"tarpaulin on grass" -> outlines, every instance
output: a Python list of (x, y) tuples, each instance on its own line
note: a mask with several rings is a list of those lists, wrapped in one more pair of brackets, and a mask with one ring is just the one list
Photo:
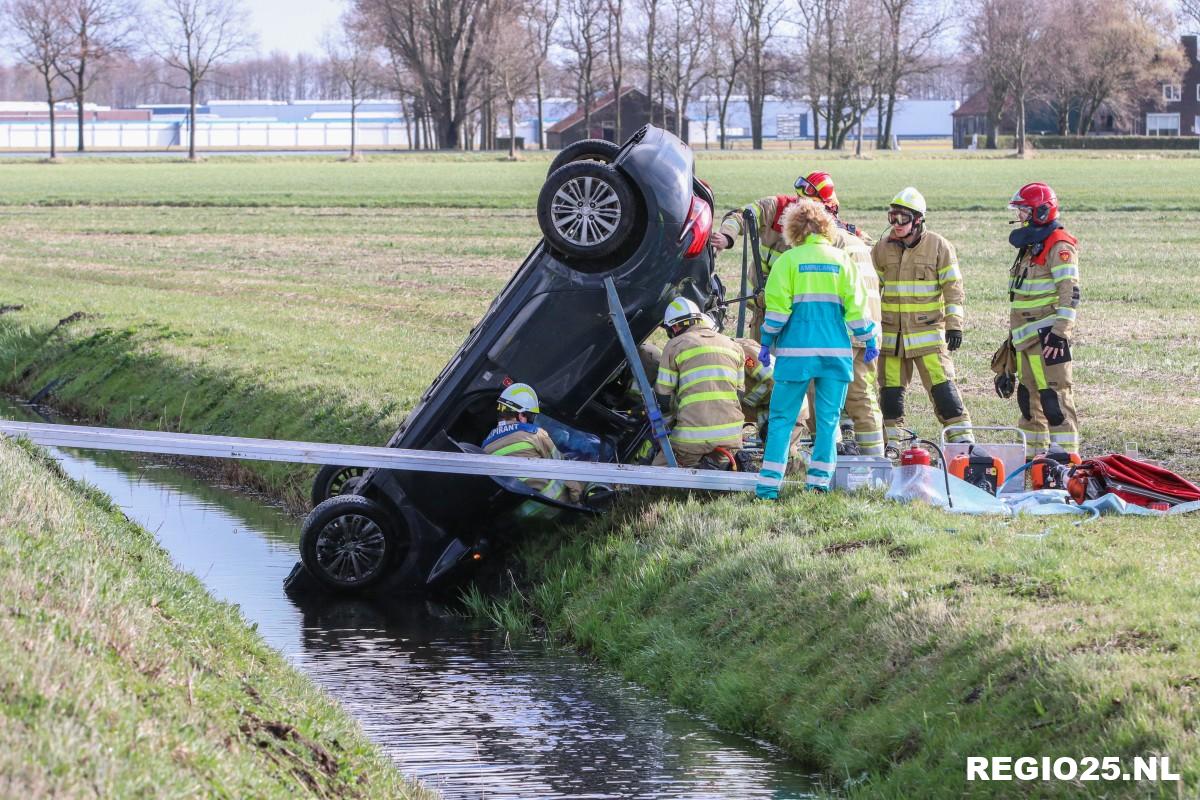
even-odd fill
[(891, 485), (886, 495), (887, 499), (903, 503), (919, 501), (957, 513), (972, 514), (992, 514), (1004, 516), (1023, 514), (1042, 516), (1065, 515), (1089, 515), (1093, 517), (1111, 514), (1122, 515), (1163, 516), (1200, 512), (1200, 500), (1174, 506), (1166, 511), (1159, 511), (1128, 503), (1114, 494), (1106, 494), (1078, 505), (1068, 503), (1068, 493), (1061, 490), (1041, 490), (1003, 495), (999, 498), (952, 475), (948, 476), (950, 503), (947, 498), (947, 477), (941, 469), (922, 465), (905, 465), (894, 470)]

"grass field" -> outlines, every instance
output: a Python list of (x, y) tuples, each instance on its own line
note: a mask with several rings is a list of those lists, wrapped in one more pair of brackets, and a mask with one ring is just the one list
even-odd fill
[[(1190, 788), (1197, 787), (1195, 674), (1197, 522), (1108, 520), (1038, 538), (1042, 523), (982, 521), (904, 509), (865, 499), (795, 497), (776, 510), (733, 498), (710, 503), (645, 500), (577, 541), (547, 543), (530, 557), (532, 606), (556, 631), (729, 726), (772, 737), (839, 780), (866, 781), (866, 795), (928, 796), (961, 788), (962, 756), (1009, 746), (1065, 755), (1178, 753)], [(0, 304), (25, 306), (0, 317), (0, 381), (29, 394), (58, 379), (53, 401), (112, 424), (251, 436), (372, 443), (386, 439), (538, 237), (531, 206), (547, 162), (540, 158), (512, 164), (479, 155), (428, 160), (399, 156), (352, 164), (323, 160), (145, 163), (0, 164)], [(931, 202), (931, 226), (957, 244), (967, 287), (967, 339), (956, 359), (964, 396), (977, 423), (1012, 424), (1017, 408), (992, 393), (988, 358), (1005, 333), (1007, 199), (1019, 184), (1039, 176), (1056, 185), (1081, 246), (1082, 295), (1075, 378), (1085, 451), (1119, 449), (1128, 441), (1194, 478), (1200, 477), (1200, 229), (1200, 159), (1187, 157), (1054, 157), (1029, 160), (945, 154), (805, 159), (735, 153), (700, 157), (697, 174), (713, 183), (720, 207), (787, 190), (797, 171), (823, 167), (835, 174), (848, 220), (879, 231), (887, 198), (906, 183), (919, 186)], [(233, 472), (299, 504), (312, 470), (253, 464)], [(915, 391), (909, 420), (928, 435), (935, 433), (928, 403)], [(732, 278), (737, 257), (725, 255), (721, 271)]]

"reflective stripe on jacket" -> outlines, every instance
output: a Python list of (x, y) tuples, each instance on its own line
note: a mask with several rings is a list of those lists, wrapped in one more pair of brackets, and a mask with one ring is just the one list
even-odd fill
[[(483, 449), (486, 454), (512, 457), (560, 459), (561, 455), (547, 432), (536, 425), (529, 423), (503, 422), (494, 429), (483, 442)], [(568, 487), (558, 479), (549, 480), (544, 478), (520, 478), (522, 482), (549, 499), (567, 501), (566, 493)]]
[(696, 325), (668, 341), (663, 351), (654, 391), (658, 394), (673, 398), (670, 440), (674, 443), (741, 447), (744, 416), (738, 394), (745, 390), (743, 353), (738, 344), (717, 331)]
[(866, 297), (853, 258), (821, 236), (811, 234), (803, 244), (788, 250), (777, 263), (767, 283), (766, 295), (767, 309), (762, 329), (762, 343), (773, 346), (777, 361), (774, 366), (774, 379), (796, 381), (817, 377), (830, 377), (850, 382), (853, 377), (851, 336), (864, 343), (876, 335), (877, 325), (869, 316)]
[(901, 243), (886, 237), (879, 240), (872, 249), (873, 264), (881, 285), (882, 297), (880, 318), (883, 334), (881, 348), (885, 353), (913, 357), (940, 351), (944, 346), (944, 330), (963, 330), (965, 298), (962, 278), (954, 248), (944, 237), (927, 230), (915, 247), (907, 248)]
[(1044, 252), (1045, 258), (1032, 257), (1032, 247), (1014, 265), (1010, 278), (1010, 328), (1014, 348), (1019, 351), (1031, 349), (1039, 344), (1039, 330), (1051, 327), (1054, 333), (1070, 341), (1080, 299), (1078, 259), (1077, 248), (1069, 241), (1059, 240), (1053, 242)]

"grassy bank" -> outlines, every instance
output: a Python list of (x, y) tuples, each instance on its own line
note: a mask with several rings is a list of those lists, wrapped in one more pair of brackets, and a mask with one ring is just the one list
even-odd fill
[(106, 498), (75, 484), (39, 452), (0, 441), (0, 578), (0, 660), (5, 666), (0, 683), (0, 795), (7, 797), (388, 797), (434, 797), (407, 784), (349, 716), (251, 631), (235, 607), (215, 601), (196, 578), (178, 572), (150, 534), (134, 525)]
[[(824, 772), (831, 786), (862, 798), (1025, 796), (1190, 797), (1200, 788), (1200, 654), (1199, 524), (1184, 517), (1150, 523), (1108, 518), (1082, 527), (1036, 520), (968, 519), (864, 497), (794, 495), (778, 509), (741, 498), (642, 501), (568, 542), (546, 539), (529, 544), (517, 560), (528, 569), (520, 592), (482, 609), (503, 624), (518, 628), (530, 620), (688, 707), (698, 708), (723, 727), (771, 739)], [(1182, 782), (979, 784), (965, 781), (966, 756), (1120, 756), (1131, 771), (1134, 756), (1166, 755)]]
[[(795, 497), (778, 510), (738, 500), (659, 502), (630, 509), (574, 542), (547, 540), (528, 554), (534, 611), (554, 630), (730, 727), (772, 737), (840, 781), (866, 781), (864, 795), (951, 796), (961, 789), (965, 755), (1167, 755), (1196, 789), (1196, 614), (1197, 522), (1108, 520), (1038, 538), (1042, 525), (957, 518), (860, 499)], [(376, 444), (387, 438), (538, 237), (530, 203), (545, 165), (397, 160), (380, 164), (214, 162), (198, 165), (71, 164), (21, 173), (0, 192), (7, 203), (99, 202), (80, 206), (9, 205), (0, 209), (0, 304), (23, 306), (0, 317), (0, 382), (28, 395), (50, 385), (54, 402), (110, 424), (249, 436)], [(1003, 202), (1023, 180), (1049, 174), (1073, 209), (1067, 222), (1084, 243), (1076, 382), (1086, 451), (1119, 449), (1128, 441), (1194, 477), (1200, 474), (1200, 323), (1196, 177), (1199, 161), (1066, 158), (1044, 160), (882, 158), (875, 162), (819, 161), (834, 170), (850, 219), (876, 229), (879, 205), (906, 182), (919, 184), (937, 211), (932, 225), (957, 243), (968, 290), (966, 342), (956, 359), (965, 401), (980, 424), (1012, 424), (1016, 403), (995, 398), (987, 363), (1004, 330), (1008, 249)], [(798, 167), (792, 158), (738, 156), (700, 161), (723, 205), (786, 189)], [(234, 475), (300, 502), (313, 470), (248, 464)], [(915, 390), (909, 419), (926, 434), (934, 433), (928, 402)], [(141, 166), (179, 170), (175, 185)], [(1146, 786), (1121, 786), (1114, 796), (1148, 791)], [(732, 278), (736, 258), (725, 255), (721, 268)], [(1067, 791), (1037, 783), (1027, 792)]]

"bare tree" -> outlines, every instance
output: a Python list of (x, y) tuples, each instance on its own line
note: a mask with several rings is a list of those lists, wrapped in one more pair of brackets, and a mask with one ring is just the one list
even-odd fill
[(987, 124), (986, 145), (987, 149), (996, 149), (998, 142), (998, 133), (1009, 94), (1003, 38), (1006, 34), (1005, 5), (1006, 0), (974, 0), (967, 18), (965, 44), (970, 71), (978, 85), (982, 86), (986, 93), (987, 105)]
[(878, 143), (881, 148), (890, 149), (893, 120), (897, 96), (904, 80), (919, 71), (935, 68), (942, 60), (931, 60), (929, 56), (936, 48), (949, 23), (949, 14), (937, 0), (879, 0), (885, 18), (887, 37), (887, 51), (884, 57), (881, 92), (884, 102), (879, 127)]
[(57, 66), (58, 73), (65, 82), (77, 108), (77, 151), (84, 151), (84, 112), (85, 98), (105, 62), (128, 51), (136, 25), (137, 9), (132, 3), (125, 0), (59, 0), (63, 23), (69, 34), (68, 42), (61, 54)]
[(60, 78), (57, 67), (70, 39), (70, 32), (63, 22), (63, 17), (53, 3), (46, 0), (11, 0), (3, 6), (3, 13), (9, 24), (8, 37), (19, 59), (34, 69), (40, 77), (49, 109), (50, 137), (50, 159), (56, 158), (55, 104), (59, 99), (57, 90)]
[(614, 136), (616, 143), (622, 143), (623, 137), (621, 112), (624, 71), (624, 60), (623, 43), (625, 24), (625, 0), (606, 0), (608, 11), (608, 18), (605, 30), (605, 35), (607, 46), (609, 73), (611, 77), (615, 107)]
[[(1086, 17), (1077, 24), (1075, 39), (1083, 55), (1073, 66), (1078, 87), (1078, 134), (1086, 136), (1101, 106), (1107, 106), (1116, 117), (1127, 120), (1137, 114), (1144, 98), (1159, 96), (1158, 88), (1161, 84), (1176, 81), (1185, 68), (1175, 32), (1173, 13), (1164, 3), (1148, 0), (1084, 0)], [(1078, 35), (1082, 28), (1088, 32), (1085, 38)]]
[(648, 103), (653, 104), (654, 98), (654, 80), (657, 70), (657, 58), (656, 43), (660, 0), (638, 0), (645, 22), (645, 29), (642, 36), (645, 46), (645, 60), (644, 64), (646, 83), (646, 95)]
[(717, 100), (717, 109), (719, 133), (719, 146), (723, 151), (727, 146), (727, 129), (728, 107), (733, 91), (740, 81), (740, 71), (747, 54), (745, 47), (749, 37), (747, 27), (749, 23), (743, 3), (738, 0), (724, 0), (714, 8), (713, 23), (709, 28), (710, 37), (709, 46), (712, 57), (711, 80)]
[(370, 37), (369, 29), (361, 18), (352, 12), (346, 12), (340, 19), (340, 31), (330, 33), (324, 40), (329, 67), (343, 90), (348, 92), (351, 109), (351, 133), (349, 158), (357, 158), (356, 136), (357, 116), (358, 108), (371, 90), (378, 85), (381, 71), (376, 56), (377, 45)]
[(1046, 7), (1038, 0), (1001, 0), (1003, 5), (1003, 34), (999, 39), (1001, 69), (1013, 100), (1016, 119), (1016, 153), (1023, 157), (1026, 153), (1027, 137), (1026, 124), (1028, 103), (1035, 88), (1034, 83), (1040, 55), (1039, 50), (1043, 43), (1042, 37), (1047, 17)]
[(1200, 0), (1181, 0), (1181, 9), (1185, 19), (1190, 19), (1197, 29), (1200, 29)]
[(663, 54), (662, 80), (664, 87), (670, 95), (675, 114), (675, 134), (682, 138), (683, 134), (682, 127), (689, 99), (698, 85), (707, 75), (706, 63), (711, 60), (705, 46), (709, 40), (704, 31), (712, 20), (710, 0), (667, 0), (664, 15), (660, 50)]
[(826, 126), (824, 147), (832, 149), (842, 147), (848, 134), (861, 124), (867, 112), (877, 104), (885, 61), (886, 30), (880, 5), (869, 0), (818, 0), (801, 4), (801, 25), (806, 43), (805, 64), (815, 119), (825, 118)]
[(777, 28), (784, 15), (784, 5), (782, 0), (740, 0), (745, 21), (743, 48), (745, 52), (742, 84), (745, 90), (749, 106), (753, 149), (760, 150), (763, 145), (763, 107), (772, 76), (770, 47)]
[(215, 66), (239, 51), (252, 45), (254, 38), (249, 31), (246, 11), (239, 0), (162, 0), (157, 15), (158, 23), (150, 29), (148, 45), (165, 64), (172, 76), (168, 81), (169, 85), (187, 92), (189, 109), (188, 116), (189, 137), (188, 159), (196, 160), (196, 111), (198, 88)]
[(516, 159), (515, 107), (518, 99), (526, 95), (535, 82), (535, 65), (528, 55), (535, 44), (532, 31), (514, 17), (500, 22), (490, 45), (488, 58), (494, 82), (507, 112), (509, 139), (508, 157), (511, 161)]
[(385, 47), (399, 55), (412, 75), (419, 81), (425, 103), (436, 123), (438, 147), (450, 150), (463, 144), (463, 127), (471, 111), (470, 100), (475, 96), (483, 77), (481, 67), (484, 56), (482, 45), (488, 38), (495, 23), (509, 13), (504, 0), (430, 0), (420, 3), (409, 0), (355, 0), (355, 7), (383, 33)]
[(595, 98), (597, 85), (601, 82), (600, 71), (604, 68), (599, 62), (602, 52), (604, 33), (602, 18), (607, 12), (606, 0), (567, 0), (564, 37), (561, 43), (570, 53), (566, 66), (575, 80), (576, 96), (583, 111), (585, 136), (591, 137), (591, 122), (592, 104)]
[(530, 0), (525, 9), (525, 25), (529, 31), (532, 44), (531, 59), (533, 63), (536, 100), (538, 149), (543, 151), (546, 145), (544, 133), (544, 73), (549, 57), (550, 48), (556, 39), (556, 32), (561, 6), (561, 0)]

